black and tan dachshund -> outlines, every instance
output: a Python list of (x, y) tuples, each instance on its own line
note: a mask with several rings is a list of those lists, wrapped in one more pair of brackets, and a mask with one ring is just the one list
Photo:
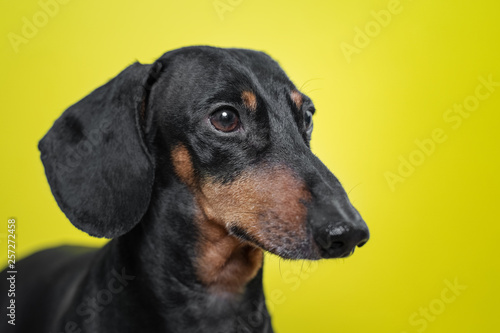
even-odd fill
[[(60, 333), (141, 332), (272, 332), (271, 320), (266, 307), (262, 283), (263, 250), (287, 259), (344, 258), (369, 239), (368, 228), (337, 179), (311, 151), (309, 146), (315, 109), (311, 100), (297, 89), (277, 63), (263, 52), (240, 49), (224, 49), (203, 46), (184, 48), (168, 52), (151, 65), (136, 63), (65, 111), (38, 145), (52, 192), (61, 209), (75, 226), (93, 236), (113, 239), (100, 250), (68, 246), (42, 251), (22, 260), (17, 266), (15, 326), (8, 324), (5, 314), (0, 322), (0, 332)], [(7, 306), (8, 273), (1, 273), (1, 306), (4, 312)]]

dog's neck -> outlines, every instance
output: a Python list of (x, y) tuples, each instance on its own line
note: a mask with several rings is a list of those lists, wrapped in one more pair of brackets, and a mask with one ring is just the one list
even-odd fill
[[(150, 295), (155, 301), (150, 303), (151, 310), (163, 318), (167, 326), (174, 322), (181, 320), (176, 325), (185, 328), (174, 331), (196, 331), (196, 326), (205, 331), (221, 332), (238, 331), (238, 326), (245, 326), (248, 332), (271, 332), (270, 319), (265, 304), (262, 282), (262, 251), (240, 241), (208, 221), (200, 221), (196, 204), (189, 192), (182, 184), (169, 184), (168, 190), (158, 192), (155, 196), (157, 202), (152, 202), (150, 210), (138, 226), (128, 234), (117, 239), (115, 246), (122, 257), (134, 258), (130, 273), (140, 278), (136, 288), (142, 288), (145, 295)], [(204, 228), (200, 228), (199, 222), (207, 223)], [(185, 318), (192, 318), (187, 323)], [(121, 261), (127, 263), (130, 259)]]

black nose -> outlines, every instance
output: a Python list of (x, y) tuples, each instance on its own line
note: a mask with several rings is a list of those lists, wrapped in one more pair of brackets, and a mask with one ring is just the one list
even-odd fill
[(369, 240), (369, 230), (363, 220), (356, 223), (340, 222), (329, 224), (321, 228), (315, 230), (314, 237), (320, 251), (321, 257), (326, 258), (343, 258), (352, 254), (357, 246), (362, 247)]

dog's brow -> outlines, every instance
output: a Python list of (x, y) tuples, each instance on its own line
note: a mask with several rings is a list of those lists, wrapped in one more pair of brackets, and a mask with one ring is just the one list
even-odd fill
[(303, 98), (301, 93), (296, 90), (293, 90), (290, 94), (290, 96), (293, 102), (294, 102), (298, 109), (300, 109), (303, 103)]
[(249, 109), (253, 111), (256, 111), (257, 107), (257, 100), (256, 96), (253, 92), (249, 91), (243, 91), (241, 95), (241, 98), (245, 106)]

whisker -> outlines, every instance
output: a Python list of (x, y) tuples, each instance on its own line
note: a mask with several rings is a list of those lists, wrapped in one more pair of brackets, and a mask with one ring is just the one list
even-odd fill
[(313, 79), (306, 80), (301, 86), (299, 90), (302, 90), (306, 85), (312, 81), (317, 80), (322, 80), (325, 78), (311, 78)]
[(315, 89), (309, 90), (305, 93), (310, 94), (312, 92), (319, 90), (322, 90), (322, 88), (317, 88)]
[(244, 214), (255, 215), (259, 215), (259, 213), (258, 212), (244, 211), (239, 211), (235, 213), (238, 214)]
[(349, 189), (348, 196), (351, 192), (352, 191), (358, 186), (363, 183), (361, 182), (359, 183), (352, 188), (351, 189), (350, 191)]

